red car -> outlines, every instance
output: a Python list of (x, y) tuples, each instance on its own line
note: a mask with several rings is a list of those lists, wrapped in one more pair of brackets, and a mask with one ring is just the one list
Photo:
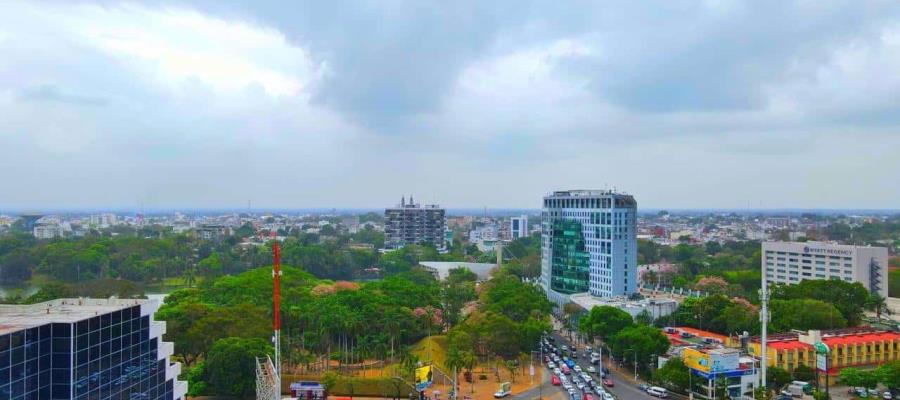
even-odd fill
[(608, 378), (606, 378), (602, 380), (603, 385), (608, 387), (612, 387), (614, 386), (614, 382), (610, 379)]
[(551, 379), (551, 382), (553, 386), (559, 386), (561, 385), (561, 381), (558, 377), (554, 375)]
[(593, 400), (593, 396), (589, 394), (584, 394), (583, 399), (584, 400)]

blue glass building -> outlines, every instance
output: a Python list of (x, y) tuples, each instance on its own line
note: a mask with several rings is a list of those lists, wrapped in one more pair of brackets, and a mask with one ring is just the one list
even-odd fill
[(633, 196), (616, 192), (593, 190), (555, 191), (544, 197), (542, 213), (542, 283), (551, 301), (561, 306), (569, 301), (572, 294), (589, 292), (592, 296), (601, 297), (628, 296), (637, 291), (637, 205)]
[(184, 400), (187, 384), (177, 380), (181, 364), (168, 361), (173, 349), (171, 343), (161, 341), (166, 325), (151, 318), (159, 304), (152, 300), (98, 299), (61, 299), (32, 305), (0, 305), (0, 400), (16, 399), (39, 400)]

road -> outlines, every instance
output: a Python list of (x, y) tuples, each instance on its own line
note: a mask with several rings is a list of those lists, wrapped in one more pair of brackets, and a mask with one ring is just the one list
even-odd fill
[[(610, 369), (610, 375), (616, 386), (606, 389), (618, 398), (617, 399), (627, 400), (638, 399), (656, 399), (641, 390), (629, 380), (624, 378), (619, 371)], [(568, 399), (570, 395), (558, 386), (552, 386), (549, 382), (551, 374), (544, 374), (545, 380), (542, 389), (544, 398), (563, 399)], [(540, 393), (540, 388), (536, 388), (518, 394), (513, 396), (514, 399), (525, 400), (529, 400), (538, 397)], [(552, 335), (556, 341), (556, 346), (566, 345), (572, 347), (572, 342), (562, 336), (555, 330)], [(584, 368), (588, 367), (588, 362), (582, 357), (577, 360), (578, 364)], [(608, 364), (608, 360), (604, 357), (604, 362)], [(542, 368), (546, 368), (546, 364), (543, 364)], [(581, 348), (580, 353), (584, 351)]]

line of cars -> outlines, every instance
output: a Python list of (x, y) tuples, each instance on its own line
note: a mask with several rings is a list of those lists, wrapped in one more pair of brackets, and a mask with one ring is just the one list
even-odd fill
[[(604, 390), (604, 386), (610, 387), (614, 385), (613, 381), (605, 375), (609, 372), (604, 368), (599, 369), (592, 365), (584, 369), (574, 361), (578, 356), (576, 348), (570, 349), (565, 345), (561, 345), (558, 349), (550, 340), (544, 339), (541, 344), (546, 355), (543, 361), (552, 372), (551, 383), (555, 386), (562, 386), (568, 393), (571, 400), (615, 400), (612, 394)], [(592, 355), (589, 348), (585, 356)], [(598, 375), (599, 381), (594, 379), (593, 375)]]

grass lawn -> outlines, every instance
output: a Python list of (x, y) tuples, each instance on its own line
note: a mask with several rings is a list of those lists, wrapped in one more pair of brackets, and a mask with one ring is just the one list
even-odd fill
[(445, 366), (449, 344), (447, 336), (441, 335), (436, 336), (429, 336), (412, 346), (411, 353), (417, 355), (420, 361), (425, 362), (430, 361), (441, 369), (445, 369)]

